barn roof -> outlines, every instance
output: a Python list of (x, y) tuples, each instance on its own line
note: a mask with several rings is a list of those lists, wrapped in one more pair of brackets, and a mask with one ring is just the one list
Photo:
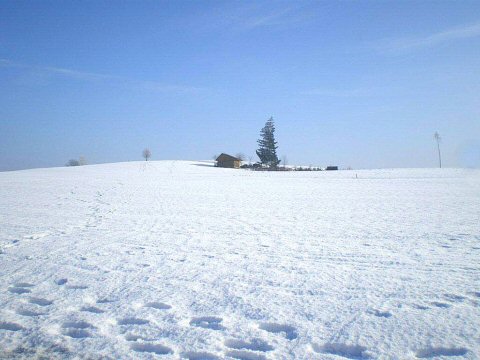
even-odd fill
[(221, 161), (219, 162), (226, 161), (241, 161), (241, 160), (233, 156), (223, 153), (217, 157), (216, 161)]

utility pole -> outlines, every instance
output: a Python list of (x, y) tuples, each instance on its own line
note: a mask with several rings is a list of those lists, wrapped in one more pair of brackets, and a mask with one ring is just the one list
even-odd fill
[(434, 135), (434, 139), (436, 140), (438, 153), (439, 161), (439, 166), (441, 169), (442, 165), (441, 157), (440, 144), (441, 138), (438, 132), (435, 132)]

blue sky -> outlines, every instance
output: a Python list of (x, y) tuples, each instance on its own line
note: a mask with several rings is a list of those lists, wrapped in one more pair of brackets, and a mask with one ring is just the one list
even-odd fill
[(270, 116), (275, 118), (280, 156), (286, 155), (290, 164), (336, 165), (357, 168), (410, 167), (432, 167), (438, 164), (433, 134), (437, 130), (442, 136), (443, 163), (448, 167), (480, 166), (480, 1), (290, 1), (224, 1), (6, 1), (0, 3), (0, 170), (64, 165), (68, 159), (84, 155), (90, 163), (140, 160), (143, 148), (150, 147), (154, 159), (208, 159), (221, 152), (254, 156), (259, 131)]

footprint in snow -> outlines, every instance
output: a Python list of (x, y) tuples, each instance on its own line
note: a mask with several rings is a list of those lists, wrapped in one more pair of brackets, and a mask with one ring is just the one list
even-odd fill
[(466, 354), (467, 354), (468, 350), (467, 349), (462, 347), (458, 348), (452, 347), (427, 347), (429, 348), (422, 349), (417, 352), (416, 355), (417, 358), (433, 358), (443, 356), (462, 356)]
[(149, 323), (149, 321), (148, 320), (132, 317), (127, 317), (129, 318), (124, 318), (117, 321), (118, 325), (144, 325)]
[(413, 307), (413, 308), (421, 310), (426, 310), (430, 308), (424, 305), (416, 304), (415, 304), (411, 306)]
[(0, 330), (13, 331), (19, 331), (24, 329), (24, 327), (18, 324), (10, 322), (6, 322), (0, 321)]
[(190, 325), (198, 327), (210, 329), (215, 330), (221, 330), (226, 329), (220, 324), (223, 320), (222, 318), (213, 316), (206, 316), (202, 317), (195, 317), (191, 319), (190, 324)]
[(48, 306), (52, 304), (54, 302), (43, 298), (39, 298), (33, 297), (29, 299), (29, 301), (30, 303), (35, 304), (41, 306)]
[(11, 285), (8, 289), (8, 291), (12, 293), (17, 294), (31, 293), (31, 291), (29, 288), (33, 287), (34, 285), (29, 283), (23, 282), (19, 282)]
[(35, 240), (40, 239), (49, 235), (49, 233), (47, 232), (45, 233), (40, 233), (28, 235), (24, 236), (25, 239), (31, 240)]
[(62, 324), (63, 334), (68, 337), (80, 339), (83, 338), (91, 337), (91, 333), (87, 330), (91, 329), (95, 329), (95, 327), (91, 324), (85, 321), (67, 321)]
[(258, 354), (250, 351), (242, 350), (230, 350), (226, 352), (225, 351), (225, 355), (232, 358), (240, 360), (266, 360), (267, 358), (262, 354)]
[(240, 350), (248, 350), (264, 352), (270, 351), (274, 349), (271, 345), (264, 341), (260, 339), (255, 338), (250, 341), (246, 341), (237, 339), (229, 339), (224, 342), (225, 346), (231, 349)]
[(92, 306), (85, 306), (80, 309), (80, 311), (94, 313), (98, 314), (102, 313), (106, 312), (105, 311), (99, 308)]
[(480, 292), (470, 292), (467, 294), (471, 296), (468, 300), (469, 304), (476, 307), (480, 307)]
[(130, 342), (134, 342), (139, 340), (146, 341), (150, 341), (153, 339), (149, 339), (139, 335), (135, 334), (128, 334), (125, 336), (125, 340)]
[(82, 329), (93, 328), (95, 327), (91, 324), (85, 321), (67, 321), (62, 324), (62, 328), (67, 329), (67, 328)]
[(221, 358), (216, 355), (206, 352), (196, 352), (192, 351), (190, 352), (186, 352), (182, 354), (182, 358), (184, 358), (190, 360), (221, 360), (219, 359)]
[(34, 317), (42, 315), (46, 315), (43, 313), (41, 313), (33, 311), (26, 309), (17, 309), (16, 312), (19, 315), (23, 316)]
[(455, 302), (463, 302), (466, 298), (463, 296), (458, 295), (454, 294), (452, 294), (446, 293), (448, 294), (444, 294), (444, 298), (448, 301)]
[(25, 282), (17, 282), (19, 283), (15, 283), (14, 282), (13, 287), (26, 288), (34, 287), (34, 284), (29, 283)]
[(172, 349), (166, 346), (160, 344), (144, 343), (135, 343), (131, 345), (131, 349), (134, 351), (139, 352), (144, 352), (153, 353), (159, 355), (165, 355), (173, 353)]
[(82, 329), (77, 329), (73, 328), (71, 329), (65, 329), (63, 332), (64, 335), (69, 337), (79, 339), (91, 337), (91, 333), (86, 330)]
[(171, 309), (171, 306), (165, 303), (161, 302), (149, 302), (144, 305), (144, 307), (154, 308), (155, 309), (162, 310), (166, 310)]
[(116, 301), (115, 300), (111, 300), (106, 298), (102, 298), (104, 299), (99, 299), (95, 302), (98, 304), (112, 303)]
[(55, 283), (60, 286), (65, 284), (69, 281), (68, 280), (67, 278), (62, 278), (55, 280)]
[(439, 308), (447, 308), (451, 307), (451, 305), (446, 303), (434, 301), (435, 302), (431, 302), (432, 305)]
[(297, 338), (298, 336), (297, 332), (295, 327), (288, 325), (284, 324), (272, 323), (260, 323), (259, 328), (265, 331), (272, 333), (278, 334), (282, 334), (286, 337), (285, 338), (289, 340), (293, 340)]
[(9, 286), (8, 291), (12, 293), (17, 294), (31, 293), (31, 290), (27, 289), (28, 288), (18, 287), (10, 287)]
[(366, 353), (366, 347), (358, 345), (350, 345), (342, 343), (327, 343), (323, 345), (313, 344), (312, 343), (312, 347), (315, 352), (319, 353), (335, 355), (341, 357), (349, 359), (369, 359), (369, 357)]
[(83, 290), (88, 288), (88, 286), (84, 285), (66, 285), (67, 290), (68, 289), (75, 290)]
[(378, 317), (388, 318), (392, 316), (392, 314), (390, 312), (386, 311), (382, 311), (375, 309), (367, 311), (368, 313)]

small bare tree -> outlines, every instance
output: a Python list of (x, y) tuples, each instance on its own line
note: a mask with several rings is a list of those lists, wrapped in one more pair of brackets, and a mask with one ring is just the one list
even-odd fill
[(80, 166), (80, 164), (78, 160), (74, 159), (71, 159), (67, 162), (66, 166)]
[(79, 165), (82, 166), (87, 165), (87, 161), (85, 157), (84, 156), (80, 156), (79, 159)]
[(441, 157), (440, 146), (441, 138), (438, 132), (435, 132), (434, 135), (434, 139), (436, 140), (438, 153), (439, 161), (439, 166), (441, 169), (442, 165)]
[(242, 153), (237, 153), (235, 157), (240, 160), (243, 161), (245, 160), (245, 155)]
[(149, 161), (148, 160), (151, 156), (151, 151), (147, 148), (144, 149), (142, 154), (145, 159), (145, 161)]
[(287, 156), (285, 155), (282, 156), (283, 167), (286, 168), (287, 162)]

